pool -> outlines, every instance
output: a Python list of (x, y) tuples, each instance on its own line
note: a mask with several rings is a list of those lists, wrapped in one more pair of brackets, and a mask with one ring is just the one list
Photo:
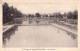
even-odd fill
[(7, 38), (5, 38), (6, 40), (4, 47), (77, 47), (77, 38), (73, 39), (70, 35), (68, 35), (66, 31), (60, 29), (54, 26), (48, 25), (42, 25), (38, 26), (18, 26), (14, 29), (6, 34), (8, 35), (6, 36), (10, 36)]

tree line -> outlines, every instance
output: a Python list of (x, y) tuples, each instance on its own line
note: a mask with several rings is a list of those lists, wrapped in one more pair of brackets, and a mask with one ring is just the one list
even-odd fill
[(70, 11), (66, 13), (66, 12), (62, 14), (60, 12), (49, 14), (42, 14), (38, 13), (32, 14), (26, 14), (26, 17), (51, 17), (55, 18), (53, 17), (57, 18), (61, 18), (66, 17), (67, 19), (71, 19), (76, 20), (78, 19), (78, 12), (79, 11), (75, 10), (72, 12)]
[(78, 12), (79, 11), (75, 10), (72, 12), (70, 11), (66, 13), (66, 12), (62, 14), (59, 12), (52, 13), (48, 14), (43, 14), (39, 13), (31, 14), (26, 14), (24, 15), (21, 11), (16, 8), (15, 8), (12, 6), (8, 7), (10, 6), (5, 2), (2, 6), (3, 6), (3, 24), (13, 21), (14, 21), (15, 18), (19, 18), (24, 17), (24, 16), (33, 18), (36, 17), (43, 17), (56, 18), (63, 19), (63, 17), (66, 17), (66, 19), (70, 19), (77, 20), (78, 18)]
[(3, 24), (8, 23), (12, 21), (14, 21), (14, 19), (18, 17), (22, 17), (24, 15), (20, 12), (22, 11), (20, 11), (16, 8), (15, 8), (12, 6), (8, 7), (10, 6), (5, 2), (4, 4), (3, 2), (2, 8), (3, 6), (2, 10), (3, 8)]

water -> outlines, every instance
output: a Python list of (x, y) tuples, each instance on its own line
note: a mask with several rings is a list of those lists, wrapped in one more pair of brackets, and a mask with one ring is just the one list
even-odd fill
[(4, 45), (5, 43), (4, 47), (77, 47), (77, 38), (73, 39), (70, 35), (67, 34), (67, 32), (60, 29), (56, 27), (49, 25), (43, 25), (39, 26), (19, 26), (14, 29), (11, 31), (7, 33), (7, 38), (5, 38), (5, 42)]

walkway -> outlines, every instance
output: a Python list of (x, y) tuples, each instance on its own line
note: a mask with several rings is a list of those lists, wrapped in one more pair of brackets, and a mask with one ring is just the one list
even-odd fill
[(3, 26), (3, 34), (5, 32), (14, 26), (15, 25), (5, 25), (7, 26)]
[(60, 25), (53, 23), (54, 24), (50, 24), (52, 25), (64, 30), (70, 32), (74, 34), (78, 34), (77, 31), (78, 30), (71, 29), (67, 27)]

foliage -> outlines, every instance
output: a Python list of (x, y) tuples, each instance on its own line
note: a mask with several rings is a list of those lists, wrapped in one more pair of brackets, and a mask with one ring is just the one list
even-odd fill
[(76, 9), (73, 13), (73, 19), (78, 19), (78, 11)]
[(5, 2), (3, 5), (3, 24), (8, 23), (14, 20), (15, 18), (22, 17), (23, 14), (18, 10), (17, 9), (17, 8), (12, 7), (14, 6), (9, 7), (9, 5)]
[(35, 16), (37, 17), (41, 17), (41, 14), (40, 13), (36, 13)]
[(68, 12), (67, 14), (67, 18), (70, 19), (74, 19), (74, 20), (78, 19), (78, 11), (76, 10), (72, 12)]
[[(64, 12), (66, 13), (62, 14), (60, 12), (56, 12), (51, 14), (52, 13), (46, 14), (42, 14), (38, 13), (32, 14), (27, 14), (26, 12), (25, 16), (30, 18), (38, 17), (42, 17), (40, 16), (45, 17), (49, 17), (50, 19), (50, 17), (54, 18), (58, 18), (60, 20), (64, 18), (62, 17), (66, 17), (66, 19), (72, 19), (77, 20), (78, 18), (78, 11), (76, 10), (72, 11), (74, 12), (69, 11), (68, 13)], [(8, 7), (10, 6), (5, 2), (3, 5), (3, 24), (8, 23), (12, 21), (14, 21), (15, 18), (22, 18), (20, 17), (24, 16), (21, 12), (22, 11), (20, 11), (16, 8), (15, 8), (12, 6)]]

